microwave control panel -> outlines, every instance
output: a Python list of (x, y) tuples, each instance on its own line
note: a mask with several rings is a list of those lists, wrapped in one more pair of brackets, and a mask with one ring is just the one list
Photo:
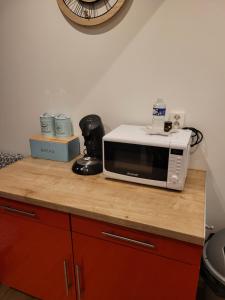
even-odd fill
[(174, 189), (176, 186), (180, 186), (182, 183), (181, 179), (183, 179), (183, 160), (184, 150), (180, 149), (171, 149), (170, 152), (169, 161), (168, 174), (168, 178), (167, 180), (168, 184), (173, 186)]

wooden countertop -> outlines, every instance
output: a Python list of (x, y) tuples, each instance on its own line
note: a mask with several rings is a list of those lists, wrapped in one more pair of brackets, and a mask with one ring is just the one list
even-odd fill
[(81, 176), (74, 174), (71, 170), (72, 162), (68, 163), (50, 161), (39, 159), (27, 158), (12, 165), (0, 170), (0, 196), (19, 201), (95, 219), (108, 222), (119, 225), (184, 241), (193, 243), (199, 245), (203, 245), (204, 240), (205, 190), (205, 171), (189, 170), (184, 192), (180, 192), (124, 182), (107, 179), (101, 174), (93, 176)]

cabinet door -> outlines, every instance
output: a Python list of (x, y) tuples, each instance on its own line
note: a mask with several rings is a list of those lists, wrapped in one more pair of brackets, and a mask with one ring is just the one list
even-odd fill
[(194, 300), (198, 275), (198, 267), (159, 256), (153, 254), (148, 251), (142, 249), (142, 246), (138, 247), (129, 246), (126, 242), (117, 243), (91, 237), (78, 233), (73, 233), (73, 237), (75, 253), (75, 266), (78, 296), (78, 300), (174, 300)]
[[(53, 300), (69, 300), (75, 299), (75, 295), (73, 269), (73, 264), (71, 236), (69, 230), (65, 230), (65, 224), (69, 218), (66, 214), (62, 214), (41, 209), (34, 207), (6, 201), (0, 199), (0, 282), (11, 287), (15, 288), (40, 299)], [(43, 217), (47, 223), (56, 223), (58, 227), (42, 224)], [(62, 228), (59, 228), (62, 221)]]

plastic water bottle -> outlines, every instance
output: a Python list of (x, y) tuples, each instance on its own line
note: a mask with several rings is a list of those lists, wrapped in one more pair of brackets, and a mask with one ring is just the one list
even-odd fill
[(158, 98), (156, 102), (153, 105), (153, 110), (152, 127), (153, 131), (158, 132), (163, 132), (164, 130), (164, 126), (166, 111), (166, 105), (163, 100), (163, 99)]

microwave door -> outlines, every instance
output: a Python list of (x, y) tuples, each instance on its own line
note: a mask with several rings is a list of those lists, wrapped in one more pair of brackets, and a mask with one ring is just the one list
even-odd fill
[(116, 173), (129, 176), (136, 177), (153, 180), (162, 181), (167, 181), (168, 164), (169, 156), (169, 149), (167, 148), (133, 144), (113, 142), (104, 141), (104, 146), (105, 169), (110, 172)]

